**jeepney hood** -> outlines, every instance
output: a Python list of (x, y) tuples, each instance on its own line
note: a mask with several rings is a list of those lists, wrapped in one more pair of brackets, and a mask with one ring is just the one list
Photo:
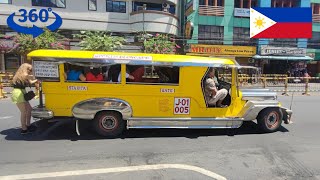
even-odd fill
[(242, 94), (242, 100), (248, 101), (249, 100), (261, 100), (259, 101), (268, 100), (277, 100), (277, 94), (276, 92), (272, 92), (268, 89), (264, 89), (260, 88), (262, 89), (242, 89), (240, 90)]

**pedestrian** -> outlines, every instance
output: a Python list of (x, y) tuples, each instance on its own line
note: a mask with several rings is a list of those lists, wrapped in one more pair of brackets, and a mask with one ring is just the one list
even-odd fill
[(36, 126), (32, 125), (31, 124), (31, 114), (32, 108), (29, 102), (25, 100), (24, 95), (26, 92), (26, 87), (29, 87), (37, 82), (37, 80), (33, 78), (32, 73), (32, 65), (31, 65), (27, 63), (23, 63), (19, 68), (15, 74), (12, 81), (14, 89), (13, 88), (12, 95), (12, 102), (16, 104), (19, 109), (21, 113), (21, 118), (20, 116), (21, 124), (21, 134), (25, 134), (36, 131)]

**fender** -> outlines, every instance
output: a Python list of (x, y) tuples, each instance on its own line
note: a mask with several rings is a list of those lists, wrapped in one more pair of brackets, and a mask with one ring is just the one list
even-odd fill
[(264, 109), (266, 108), (273, 107), (280, 107), (280, 105), (278, 101), (276, 100), (268, 100), (264, 101), (248, 101), (237, 116), (242, 118), (246, 121), (251, 120), (255, 120), (260, 112)]
[(90, 99), (83, 101), (80, 102), (74, 105), (72, 109), (72, 113), (75, 118), (81, 119), (92, 120), (98, 112), (103, 111), (116, 111), (122, 114), (122, 119), (126, 120), (133, 116), (132, 115), (132, 109), (128, 102), (125, 101), (120, 99), (112, 98), (93, 98), (95, 99)]

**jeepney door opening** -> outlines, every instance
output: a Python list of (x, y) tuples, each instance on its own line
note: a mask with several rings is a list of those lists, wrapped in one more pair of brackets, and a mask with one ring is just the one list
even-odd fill
[[(226, 96), (222, 102), (223, 105), (230, 106), (231, 102), (231, 95), (230, 90), (231, 92), (232, 76), (232, 68), (224, 67), (223, 68), (219, 67), (220, 68), (214, 68), (215, 70), (215, 77), (213, 78), (215, 82), (217, 89), (217, 90), (226, 89), (228, 92), (227, 96)], [(216, 106), (209, 105), (208, 100), (206, 96), (205, 91), (206, 81), (208, 77), (209, 71), (210, 68), (208, 68), (203, 77), (201, 81), (202, 90), (204, 99), (205, 99), (206, 107), (210, 108), (214, 108)]]

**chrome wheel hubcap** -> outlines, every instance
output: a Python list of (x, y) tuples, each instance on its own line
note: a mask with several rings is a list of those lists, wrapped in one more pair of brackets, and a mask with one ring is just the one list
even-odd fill
[(110, 116), (107, 116), (103, 118), (101, 122), (101, 123), (103, 127), (104, 128), (109, 130), (114, 128), (116, 125), (116, 119), (114, 117)]
[(278, 121), (278, 114), (275, 112), (271, 112), (267, 117), (266, 122), (268, 127), (271, 128), (275, 127), (277, 125)]

